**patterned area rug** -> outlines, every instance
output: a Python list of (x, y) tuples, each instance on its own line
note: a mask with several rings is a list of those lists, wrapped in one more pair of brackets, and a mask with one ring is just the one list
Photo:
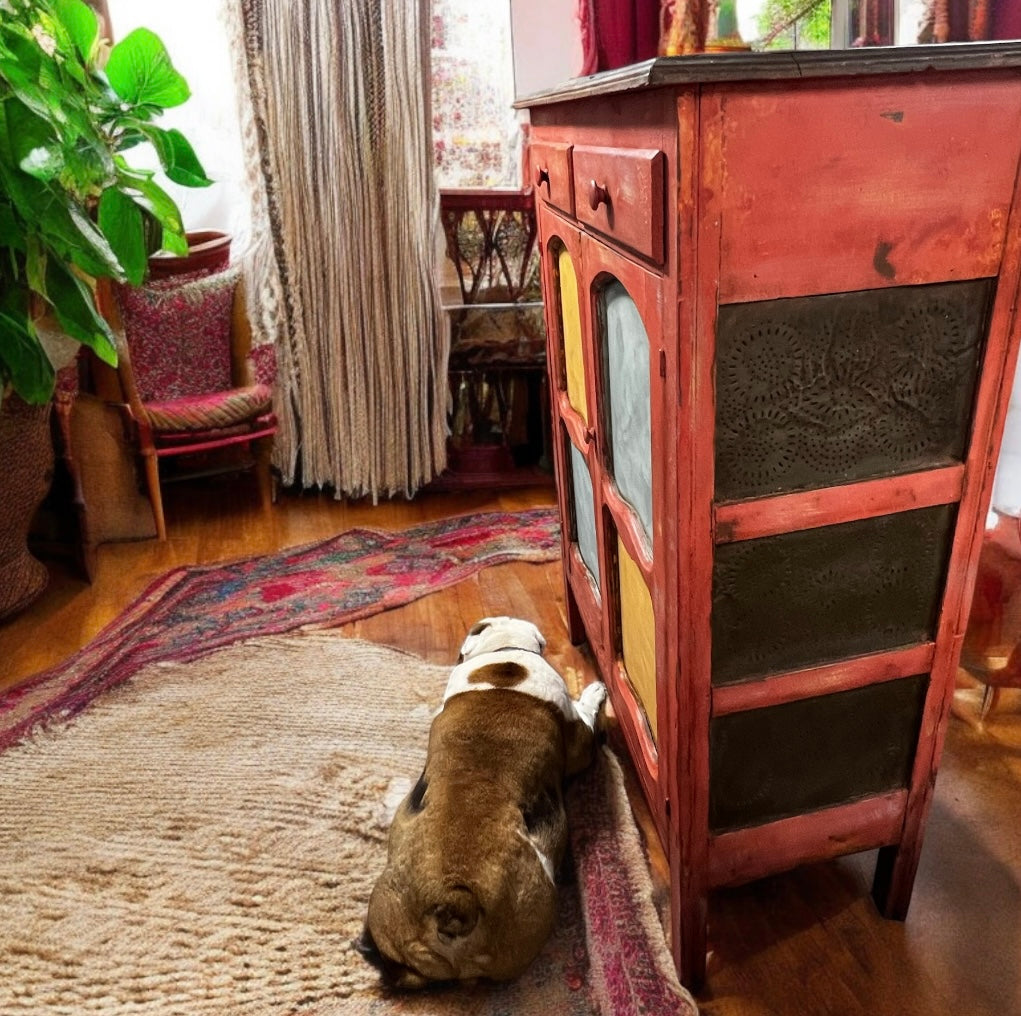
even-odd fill
[(392, 811), (422, 769), (430, 717), (441, 698), (449, 668), (333, 632), (305, 630), (296, 634), (255, 638), (189, 660), (152, 661), (73, 719), (47, 724), (0, 756), (0, 1010), (6, 1016), (78, 1016), (82, 1013), (282, 1016), (299, 1013), (352, 1016), (625, 1016), (695, 1014), (694, 1004), (676, 981), (652, 901), (649, 878), (616, 761), (608, 751), (568, 789), (572, 847), (556, 931), (529, 970), (513, 983), (469, 985), (391, 997), (351, 944), (361, 929), (370, 888), (384, 864), (386, 835)]
[(352, 529), (329, 540), (224, 564), (174, 569), (153, 583), (125, 612), (86, 647), (61, 666), (42, 673), (0, 697), (0, 750), (16, 742), (42, 721), (75, 714), (103, 690), (124, 681), (151, 662), (169, 659), (188, 661), (249, 637), (292, 631), (303, 626), (334, 627), (398, 606), (468, 577), (484, 567), (513, 560), (537, 562), (556, 560), (560, 553), (559, 526), (555, 509), (538, 508), (520, 512), (486, 512), (459, 516), (397, 532)]

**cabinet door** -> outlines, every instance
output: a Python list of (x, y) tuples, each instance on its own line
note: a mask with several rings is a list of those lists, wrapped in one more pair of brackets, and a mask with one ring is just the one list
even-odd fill
[(540, 208), (540, 228), (543, 246), (543, 269), (546, 274), (548, 357), (551, 385), (556, 464), (564, 540), (564, 563), (568, 595), (579, 615), (583, 631), (571, 631), (572, 638), (587, 638), (597, 656), (602, 652), (607, 638), (603, 607), (604, 541), (602, 532), (598, 465), (593, 418), (594, 396), (594, 367), (592, 345), (586, 338), (590, 333), (590, 308), (582, 297), (584, 282), (580, 235), (574, 226)]
[(593, 421), (596, 431), (597, 469), (604, 547), (608, 650), (603, 673), (609, 673), (615, 709), (650, 799), (659, 801), (658, 754), (660, 717), (666, 715), (666, 652), (663, 610), (665, 582), (659, 554), (656, 507), (664, 499), (664, 427), (665, 355), (661, 355), (663, 279), (586, 235), (582, 242), (585, 282), (592, 319), (592, 339), (595, 380)]

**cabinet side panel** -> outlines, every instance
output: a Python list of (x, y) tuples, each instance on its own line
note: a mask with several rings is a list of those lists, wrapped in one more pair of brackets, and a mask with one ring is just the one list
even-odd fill
[(976, 387), (994, 285), (990, 279), (730, 305), (720, 308), (717, 339), (715, 485), (718, 502), (821, 487), (963, 462), (970, 432)]
[(721, 685), (933, 640), (935, 635), (956, 513), (955, 505), (944, 505), (717, 546), (713, 580), (713, 684)]
[(710, 826), (713, 833), (760, 824), (908, 786), (929, 676), (917, 675), (849, 691), (725, 716), (712, 721), (710, 757)]
[(908, 82), (879, 78), (851, 83), (810, 82), (737, 88), (724, 92), (725, 123), (723, 136), (726, 180), (722, 197), (721, 303), (983, 277), (997, 274), (1003, 254), (1007, 215), (1011, 203), (1021, 127), (1021, 91), (1016, 80), (977, 74), (968, 81), (918, 77)]

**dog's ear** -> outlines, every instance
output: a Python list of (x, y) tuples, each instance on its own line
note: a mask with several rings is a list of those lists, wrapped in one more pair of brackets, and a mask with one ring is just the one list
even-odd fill
[(491, 626), (491, 619), (485, 618), (478, 621), (470, 628), (464, 641), (461, 647), (457, 662), (462, 663), (470, 653), (473, 647), (474, 640)]
[(382, 970), (384, 966), (384, 959), (367, 925), (366, 924), (361, 935), (352, 942), (353, 948), (371, 965), (377, 969)]
[(372, 966), (379, 971), (383, 985), (388, 991), (400, 991), (419, 990), (429, 985), (428, 980), (409, 967), (385, 956), (380, 950), (367, 925), (361, 936), (352, 942), (353, 947)]

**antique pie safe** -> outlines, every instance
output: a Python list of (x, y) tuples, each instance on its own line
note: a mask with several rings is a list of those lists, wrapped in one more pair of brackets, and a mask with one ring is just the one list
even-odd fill
[(573, 82), (519, 102), (531, 115), (531, 162), (541, 242), (556, 467), (571, 637), (590, 642), (670, 859), (672, 944), (682, 980), (693, 986), (704, 977), (708, 891), (842, 853), (879, 848), (873, 893), (885, 916), (906, 916), (944, 736), (1018, 342), (1016, 315), (1021, 251), (1021, 44), (1006, 43), (819, 53), (725, 54), (661, 59)]

